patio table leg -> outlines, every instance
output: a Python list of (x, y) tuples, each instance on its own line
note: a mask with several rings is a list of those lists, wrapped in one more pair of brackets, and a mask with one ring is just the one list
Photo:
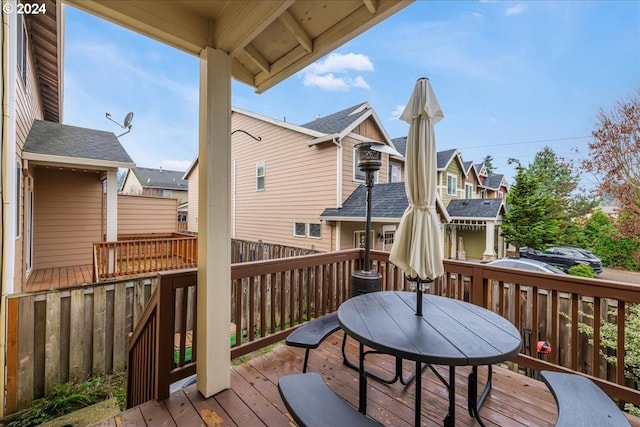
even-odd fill
[(421, 424), (421, 386), (422, 381), (421, 371), (422, 364), (420, 361), (416, 361), (415, 387), (415, 421), (414, 423), (416, 427), (419, 427)]
[(455, 427), (455, 366), (449, 366), (449, 381), (448, 385), (449, 397), (449, 408), (448, 413), (444, 420), (444, 427)]
[(486, 383), (479, 400), (477, 396), (478, 390), (478, 366), (473, 366), (472, 371), (468, 378), (468, 407), (469, 415), (477, 420), (481, 427), (486, 427), (479, 415), (479, 411), (490, 391), (492, 386), (492, 365), (488, 365), (488, 375)]
[(365, 359), (364, 344), (360, 343), (359, 346), (359, 408), (359, 412), (366, 415), (366, 404), (367, 396), (366, 398), (367, 386), (367, 374), (365, 370), (364, 361)]

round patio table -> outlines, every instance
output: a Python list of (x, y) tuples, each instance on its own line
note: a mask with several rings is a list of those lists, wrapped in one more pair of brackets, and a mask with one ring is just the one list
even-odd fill
[[(432, 295), (423, 295), (423, 316), (416, 315), (416, 292), (385, 291), (365, 294), (354, 297), (342, 303), (338, 310), (338, 319), (343, 331), (359, 342), (360, 351), (359, 390), (359, 411), (366, 413), (367, 374), (365, 368), (365, 347), (403, 359), (416, 362), (415, 425), (419, 427), (421, 416), (421, 369), (424, 363), (450, 366), (448, 382), (435, 369), (431, 369), (449, 390), (449, 405), (448, 414), (444, 421), (445, 426), (455, 426), (455, 366), (473, 366), (472, 373), (469, 377), (469, 413), (483, 425), (478, 412), (491, 386), (491, 365), (511, 359), (518, 354), (521, 346), (521, 338), (519, 332), (508, 320), (489, 310), (463, 301)], [(477, 399), (477, 368), (481, 365), (489, 365), (489, 376), (481, 398)]]

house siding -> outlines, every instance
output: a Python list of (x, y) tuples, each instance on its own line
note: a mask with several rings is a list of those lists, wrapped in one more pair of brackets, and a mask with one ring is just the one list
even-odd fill
[(198, 165), (195, 165), (188, 177), (188, 203), (187, 230), (191, 232), (198, 232), (198, 187), (199, 183), (198, 170)]
[(93, 257), (92, 244), (101, 240), (102, 230), (102, 215), (103, 185), (98, 174), (90, 172), (74, 172), (36, 167), (33, 172), (35, 178), (34, 201), (34, 254), (33, 267), (38, 269), (91, 264)]
[(171, 233), (177, 231), (177, 212), (178, 200), (174, 198), (152, 197), (124, 195), (118, 195), (118, 234), (139, 234), (162, 233)]
[[(440, 173), (441, 177), (440, 184), (441, 185), (440, 192), (442, 200), (445, 206), (448, 206), (449, 202), (454, 199), (464, 198), (464, 175), (460, 166), (455, 157), (449, 164), (444, 172)], [(447, 194), (447, 177), (449, 174), (454, 175), (457, 177), (456, 195), (454, 196)]]
[(131, 172), (131, 170), (128, 170), (124, 183), (123, 182), (121, 193), (128, 195), (141, 195), (143, 191), (142, 185), (140, 183), (134, 173)]
[[(293, 222), (320, 223), (319, 215), (328, 206), (336, 206), (336, 146), (330, 142), (310, 147), (306, 145), (312, 138), (289, 129), (251, 118), (235, 111), (232, 116), (232, 129), (241, 129), (261, 138), (260, 143), (241, 133), (232, 136), (232, 162), (235, 166), (233, 179), (234, 193), (232, 207), (235, 232), (234, 239), (265, 242), (323, 251), (331, 250), (331, 232), (326, 224), (321, 224), (321, 238), (297, 237), (293, 235)], [(265, 166), (265, 190), (256, 190), (256, 164), (262, 162)]]

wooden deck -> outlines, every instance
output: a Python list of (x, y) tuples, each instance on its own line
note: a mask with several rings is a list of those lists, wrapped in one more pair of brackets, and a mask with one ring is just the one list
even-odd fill
[[(270, 352), (233, 367), (231, 374), (231, 388), (205, 400), (193, 385), (178, 391), (162, 402), (151, 401), (126, 411), (94, 426), (294, 426), (277, 390), (278, 377), (301, 372), (304, 354), (303, 349), (278, 345)], [(500, 367), (494, 367), (493, 390), (479, 413), (487, 426), (553, 426), (556, 418), (556, 408), (552, 395), (542, 382)], [(309, 371), (319, 372), (337, 394), (356, 408), (358, 399), (358, 382), (357, 373), (343, 365), (340, 350), (342, 334), (338, 332), (330, 337), (317, 349), (310, 352)], [(368, 415), (388, 426), (409, 427), (413, 424), (414, 384), (405, 387), (400, 384), (386, 385), (370, 379), (368, 395)], [(447, 390), (430, 371), (423, 372), (423, 426), (441, 426), (447, 410)], [(456, 426), (478, 426), (477, 422), (468, 415), (466, 401), (468, 368), (458, 368), (457, 373)], [(367, 365), (388, 377), (394, 368), (394, 361), (387, 356), (370, 355)], [(356, 360), (357, 345), (350, 339), (347, 348), (352, 360)], [(640, 427), (640, 418), (627, 416), (634, 427)], [(484, 384), (486, 369), (480, 369), (480, 382)], [(447, 367), (438, 367), (440, 374), (448, 375)]]
[(94, 283), (92, 270), (94, 266), (90, 265), (82, 265), (42, 269), (33, 270), (25, 286), (24, 292), (32, 292), (59, 289), (73, 287), (91, 283)]

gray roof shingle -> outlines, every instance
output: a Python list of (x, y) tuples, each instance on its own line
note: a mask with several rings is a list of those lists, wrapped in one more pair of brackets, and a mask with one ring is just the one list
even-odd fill
[[(401, 218), (408, 205), (408, 201), (406, 195), (404, 182), (397, 182), (395, 183), (377, 184), (372, 187), (372, 203), (371, 216), (375, 218), (392, 218), (397, 219)], [(366, 215), (366, 186), (360, 185), (344, 202), (342, 208), (332, 208), (324, 210), (320, 217), (364, 218)]]
[(407, 138), (405, 135), (404, 137), (400, 137), (392, 139), (392, 141), (398, 152), (404, 157), (406, 157), (406, 150)]
[(447, 165), (457, 150), (455, 149), (450, 149), (448, 150), (442, 151), (438, 151), (437, 154), (437, 169), (444, 169)]
[(447, 207), (447, 210), (452, 218), (496, 218), (500, 213), (503, 206), (503, 199), (496, 198), (492, 199), (452, 199)]
[(184, 190), (188, 190), (188, 181), (183, 179), (184, 172), (149, 168), (137, 167), (130, 170), (134, 173), (134, 174), (142, 186), (148, 188), (156, 188), (167, 189)]
[(41, 120), (35, 120), (25, 142), (24, 151), (30, 153), (56, 156), (129, 163), (133, 164), (133, 161), (112, 132), (103, 131), (67, 125)]
[[(351, 107), (301, 125), (303, 127), (328, 134), (339, 133), (345, 129), (364, 114), (368, 112), (370, 108), (365, 101), (364, 102)], [(367, 105), (356, 113), (352, 114), (356, 110), (360, 109), (363, 105)]]
[(495, 174), (493, 175), (487, 176), (481, 186), (491, 189), (499, 189), (501, 185), (504, 175), (500, 174)]

